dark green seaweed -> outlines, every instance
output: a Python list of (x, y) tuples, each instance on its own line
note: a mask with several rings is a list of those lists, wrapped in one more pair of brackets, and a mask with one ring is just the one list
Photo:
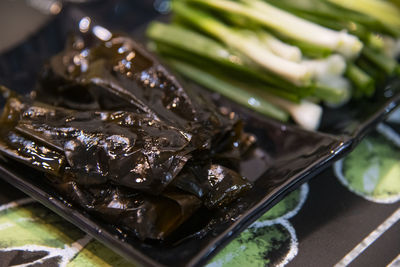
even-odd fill
[(111, 35), (104, 39), (90, 32), (70, 38), (64, 51), (50, 59), (43, 71), (36, 89), (29, 98), (10, 93), (6, 94), (8, 99), (0, 119), (0, 154), (23, 163), (46, 174), (47, 181), (65, 197), (90, 213), (131, 232), (140, 239), (164, 239), (201, 207), (212, 209), (227, 205), (252, 187), (251, 183), (240, 175), (240, 160), (254, 146), (255, 138), (243, 132), (243, 124), (235, 114), (226, 109), (218, 110), (210, 100), (183, 86), (154, 58), (132, 39), (119, 35)]

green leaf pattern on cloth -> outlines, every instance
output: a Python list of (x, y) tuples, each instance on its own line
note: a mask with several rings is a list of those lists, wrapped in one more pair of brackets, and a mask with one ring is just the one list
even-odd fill
[(298, 244), (295, 230), (289, 221), (289, 219), (297, 214), (306, 200), (309, 189), (307, 183), (298, 190), (293, 192), (280, 202), (243, 232), (218, 254), (206, 267), (220, 267), (227, 266), (231, 267), (256, 266), (284, 266), (296, 256), (298, 251)]
[(335, 173), (341, 183), (354, 193), (370, 201), (381, 203), (393, 203), (400, 200), (400, 135), (387, 125), (382, 123), (378, 126), (377, 131), (379, 134), (372, 135), (367, 137), (356, 147), (354, 151), (345, 158), (335, 163), (334, 168)]
[[(26, 266), (36, 264), (44, 264), (52, 266), (56, 265), (69, 267), (76, 266), (132, 266), (122, 258), (104, 246), (87, 235), (71, 224), (40, 204), (29, 198), (1, 206), (0, 207), (0, 266), (13, 266), (11, 265)], [(23, 257), (27, 262), (15, 262), (17, 258), (21, 261)]]
[[(125, 260), (48, 209), (28, 197), (2, 206), (0, 206), (0, 266), (9, 266), (13, 265), (24, 266), (35, 264), (48, 264), (68, 267), (89, 266), (133, 266)], [(297, 254), (297, 239), (293, 228), (288, 220), (298, 212), (303, 204), (308, 193), (308, 185), (303, 185), (300, 190), (294, 191), (263, 216), (247, 230), (237, 238), (212, 260), (209, 266), (218, 266), (246, 264), (246, 266), (284, 265)]]

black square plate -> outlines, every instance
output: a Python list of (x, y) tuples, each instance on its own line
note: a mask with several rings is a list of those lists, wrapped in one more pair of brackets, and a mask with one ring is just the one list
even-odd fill
[[(40, 174), (26, 167), (0, 159), (0, 176), (7, 181), (43, 204), (133, 262), (143, 265), (154, 266), (198, 266), (206, 263), (215, 253), (287, 194), (331, 164), (335, 160), (347, 153), (362, 139), (364, 135), (378, 123), (400, 103), (400, 84), (399, 80), (392, 79), (379, 89), (373, 99), (360, 102), (352, 102), (342, 108), (333, 110), (325, 110), (321, 131), (317, 132), (306, 131), (290, 124), (283, 124), (258, 115), (223, 98), (218, 98), (219, 104), (228, 106), (236, 111), (246, 123), (246, 130), (256, 135), (259, 140), (258, 144), (267, 159), (267, 169), (256, 182), (253, 190), (226, 208), (208, 213), (202, 220), (205, 227), (201, 229), (192, 229), (187, 225), (189, 232), (198, 232), (174, 242), (164, 243), (147, 243), (126, 236), (115, 226), (106, 224), (99, 219), (91, 216), (70, 204), (43, 182)], [(139, 38), (143, 23), (157, 16), (147, 1), (110, 1), (113, 5), (84, 6), (79, 9), (72, 7), (67, 8), (37, 33), (15, 48), (0, 56), (0, 83), (5, 85), (21, 93), (28, 93), (34, 86), (38, 72), (44, 61), (63, 49), (67, 35), (72, 31), (76, 31), (79, 20), (88, 14), (98, 23), (112, 30), (123, 31)], [(206, 95), (210, 92), (203, 90)]]

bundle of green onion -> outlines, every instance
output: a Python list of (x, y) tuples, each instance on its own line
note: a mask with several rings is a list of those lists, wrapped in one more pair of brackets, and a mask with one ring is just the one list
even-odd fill
[(155, 22), (149, 26), (147, 33), (152, 42), (150, 47), (158, 53), (177, 71), (198, 83), (258, 112), (282, 121), (287, 121), (290, 117), (301, 126), (308, 129), (317, 129), (322, 115), (321, 103), (331, 106), (343, 105), (352, 97), (371, 97), (374, 93), (376, 84), (382, 81), (388, 76), (400, 74), (400, 68), (396, 59), (400, 54), (400, 0), (201, 0), (172, 0), (173, 17), (170, 24)]

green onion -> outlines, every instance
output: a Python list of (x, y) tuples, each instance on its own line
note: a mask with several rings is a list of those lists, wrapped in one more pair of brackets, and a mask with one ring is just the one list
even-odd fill
[(216, 77), (200, 69), (196, 68), (191, 65), (181, 62), (174, 60), (170, 60), (169, 62), (172, 67), (185, 76), (198, 83), (206, 87), (211, 89), (232, 100), (240, 104), (256, 111), (264, 115), (283, 121), (287, 121), (289, 117), (287, 113), (279, 108), (268, 102), (264, 99), (258, 97), (250, 93), (242, 88), (235, 86), (232, 84)]
[(362, 50), (363, 56), (364, 56), (370, 61), (384, 71), (385, 71), (385, 73), (389, 75), (393, 74), (398, 66), (398, 64), (396, 60), (387, 56), (380, 52), (372, 49), (368, 47), (364, 47), (363, 52)]
[(365, 72), (360, 68), (354, 64), (352, 63), (347, 65), (346, 76), (352, 81), (360, 95), (372, 96), (374, 92), (375, 87), (375, 83), (372, 77)]
[(152, 49), (169, 62), (180, 73), (199, 84), (260, 113), (284, 121), (290, 116), (296, 123), (307, 129), (313, 130), (318, 127), (322, 112), (321, 104), (335, 107), (348, 103), (351, 97), (359, 98), (374, 96), (375, 84), (383, 82), (388, 75), (400, 75), (400, 66), (396, 58), (400, 56), (400, 0), (240, 0), (172, 0), (173, 15), (171, 24), (151, 23), (146, 34), (152, 39)]
[(179, 2), (175, 2), (173, 6), (173, 10), (205, 32), (224, 43), (229, 47), (238, 51), (249, 58), (253, 62), (271, 72), (299, 86), (307, 86), (311, 84), (311, 74), (307, 68), (295, 62), (279, 57), (272, 52), (261, 45), (255, 40), (232, 29), (208, 15), (208, 14), (189, 7)]
[(216, 9), (225, 12), (230, 12), (234, 15), (244, 16), (257, 22), (292, 39), (329, 49), (340, 53), (349, 58), (357, 56), (360, 52), (363, 45), (357, 37), (346, 33), (332, 30), (303, 19), (269, 4), (258, 0), (242, 0), (243, 4), (226, 0), (190, 0), (193, 2), (201, 4), (207, 7)]
[(394, 5), (389, 2), (382, 0), (350, 0), (352, 1), (346, 0), (327, 0), (330, 2), (348, 9), (356, 11), (365, 14), (374, 18), (384, 23), (396, 28), (400, 28), (400, 11)]
[[(235, 76), (243, 77), (246, 79), (255, 81), (255, 80), (269, 84), (276, 88), (293, 93), (299, 96), (304, 97), (310, 95), (312, 87), (298, 87), (268, 72), (263, 71), (252, 65), (247, 63), (245, 59), (239, 55), (233, 53), (221, 44), (214, 40), (188, 29), (175, 25), (168, 25), (157, 22), (155, 22), (148, 26), (147, 34), (150, 38), (158, 43), (158, 50), (162, 49), (164, 54), (182, 59), (185, 57), (189, 58), (189, 61), (199, 61), (200, 57), (215, 63), (220, 67), (234, 73)], [(187, 40), (191, 40), (189, 43)]]

